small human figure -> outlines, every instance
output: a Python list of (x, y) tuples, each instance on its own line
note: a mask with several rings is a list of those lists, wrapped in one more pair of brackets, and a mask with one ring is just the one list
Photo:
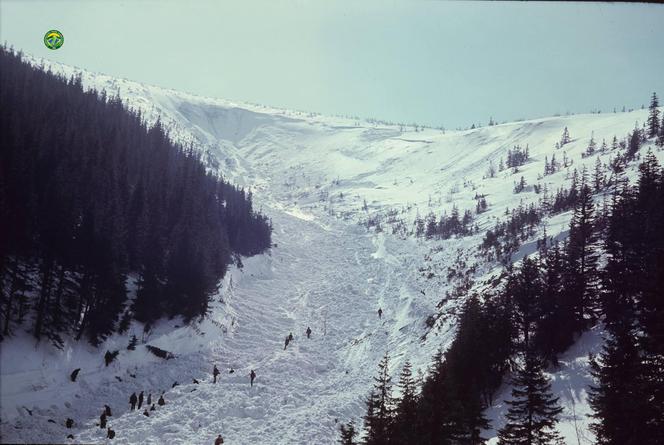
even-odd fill
[(155, 405), (153, 403), (150, 408), (150, 411), (155, 411), (156, 409)]
[(178, 386), (179, 383), (176, 381), (172, 384), (172, 388), (176, 388), (174, 387)]
[(72, 428), (74, 422), (73, 419), (69, 418), (67, 418), (65, 424), (67, 429)]
[(214, 443), (214, 445), (222, 445), (224, 442), (222, 436), (219, 434), (216, 439)]
[(113, 356), (110, 351), (107, 350), (104, 356), (105, 364), (106, 367), (108, 367), (111, 362), (112, 362), (114, 357)]
[(290, 332), (288, 337), (290, 341), (293, 341), (294, 339), (292, 332)]
[(229, 371), (229, 374), (232, 374), (236, 371), (231, 367)]
[(105, 429), (106, 427), (107, 421), (107, 417), (105, 412), (102, 412), (101, 416), (100, 414), (100, 428)]
[(164, 394), (162, 394), (159, 399), (158, 401), (158, 405), (162, 406), (165, 405), (165, 401), (163, 395)]
[(139, 411), (143, 403), (144, 397), (144, 393), (145, 392), (141, 391), (138, 398), (138, 407)]
[(106, 417), (107, 416), (112, 416), (111, 407), (105, 404), (104, 406), (105, 410)]
[(109, 439), (113, 439), (115, 436), (115, 431), (111, 429), (110, 430), (110, 426), (108, 429), (107, 427), (107, 438)]
[(150, 415), (148, 409), (146, 408), (143, 413), (144, 416), (149, 417)]
[(308, 326), (306, 332), (307, 338), (310, 338), (310, 336), (312, 332), (311, 328), (309, 327)]
[(252, 369), (250, 373), (250, 379), (251, 387), (253, 387), (253, 383), (255, 378), (256, 378), (256, 374), (254, 370)]
[(151, 393), (149, 393), (147, 399), (147, 403), (145, 404), (149, 405), (152, 405), (152, 402)]
[(129, 400), (131, 407), (131, 411), (135, 410), (136, 405), (137, 401), (137, 397), (135, 393), (132, 393)]
[(79, 373), (81, 369), (82, 368), (77, 368), (71, 373), (70, 378), (72, 382), (75, 382)]
[(383, 318), (382, 317), (382, 312), (383, 314), (382, 308), (379, 308), (378, 311), (379, 319)]
[(213, 368), (213, 383), (215, 383), (216, 385), (217, 377), (220, 373), (220, 372), (215, 364)]
[(289, 345), (290, 339), (288, 336), (285, 338), (285, 342), (284, 349), (285, 351), (288, 345)]

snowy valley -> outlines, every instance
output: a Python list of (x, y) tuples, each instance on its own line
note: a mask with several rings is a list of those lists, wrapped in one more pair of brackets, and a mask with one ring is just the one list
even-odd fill
[[(360, 424), (379, 361), (388, 352), (394, 381), (406, 360), (412, 362), (415, 377), (423, 379), (437, 350), (449, 347), (464, 298), (455, 291), (467, 277), (480, 295), (505, 268), (498, 257), (480, 248), (487, 231), (508, 218), (510, 210), (553, 199), (558, 189), (569, 186), (574, 171), (586, 168), (589, 181), (598, 171), (603, 180), (593, 199), (598, 210), (607, 205), (612, 162), (625, 148), (611, 145), (645, 124), (649, 110), (551, 117), (457, 131), (376, 123), (200, 97), (31, 58), (31, 63), (65, 75), (80, 74), (84, 87), (118, 95), (127, 107), (139, 111), (148, 122), (162, 121), (173, 139), (199, 149), (208, 169), (253, 192), (253, 204), (272, 220), (272, 248), (265, 254), (244, 258), (226, 274), (205, 318), (186, 326), (180, 318), (162, 319), (147, 332), (134, 320), (126, 334), (112, 334), (99, 348), (67, 338), (62, 351), (21, 332), (0, 342), (1, 438), (10, 442), (113, 443), (96, 424), (105, 403), (114, 410), (108, 424), (116, 431), (116, 443), (208, 444), (220, 433), (227, 444), (330, 444), (338, 442), (340, 424), (353, 420)], [(558, 428), (567, 444), (592, 444), (587, 389), (591, 381), (587, 354), (600, 352), (603, 332), (596, 327), (580, 337), (560, 359), (560, 367), (547, 369), (563, 410)], [(562, 241), (567, 235), (572, 211), (566, 210), (545, 217), (505, 261), (516, 261), (537, 251), (537, 242), (545, 236)], [(424, 231), (428, 215), (462, 215), (469, 211), (468, 232), (443, 238), (417, 233), (420, 220)], [(501, 425), (510, 386), (505, 383), (486, 412), (494, 428), (485, 432), (492, 444)], [(129, 394), (142, 391), (156, 399), (163, 391), (166, 404), (147, 415), (129, 409)], [(147, 344), (172, 352), (175, 357), (166, 361), (147, 352)], [(650, 149), (662, 162), (664, 153), (651, 139), (639, 149), (641, 157)], [(511, 166), (507, 159), (514, 149), (529, 151), (524, 161)], [(624, 174), (634, 182), (638, 160), (628, 163)], [(120, 351), (116, 359), (106, 367), (103, 356), (106, 351)], [(218, 383), (212, 383), (212, 367), (216, 364), (222, 372)], [(140, 340), (134, 351), (126, 349), (132, 335)], [(566, 129), (571, 140), (557, 148)], [(74, 383), (69, 376), (76, 367), (82, 369)], [(253, 368), (258, 376), (251, 387), (248, 374)], [(284, 338), (292, 332), (295, 340), (284, 348)], [(63, 426), (66, 418), (75, 420), (72, 430)], [(555, 155), (557, 168), (547, 170)]]

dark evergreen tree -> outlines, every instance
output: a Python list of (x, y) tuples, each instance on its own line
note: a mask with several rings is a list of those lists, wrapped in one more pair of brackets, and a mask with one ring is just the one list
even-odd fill
[(606, 342), (598, 360), (591, 357), (591, 369), (597, 385), (590, 388), (590, 404), (596, 421), (591, 427), (596, 436), (597, 443), (604, 445), (635, 445), (656, 443), (644, 436), (644, 427), (643, 410), (648, 408), (644, 401), (642, 390), (640, 386), (641, 368), (635, 334), (629, 322), (621, 322), (612, 324), (610, 337)]
[(389, 443), (391, 430), (394, 417), (394, 400), (392, 396), (392, 389), (391, 378), (389, 374), (389, 356), (386, 354), (378, 365), (379, 369), (378, 376), (374, 378), (374, 388), (366, 402), (367, 409), (367, 413), (364, 419), (365, 423), (366, 436), (365, 445), (384, 445)]
[(627, 151), (625, 155), (628, 160), (634, 159), (641, 146), (642, 140), (642, 135), (641, 131), (637, 126), (629, 136), (628, 139)]
[(538, 445), (559, 444), (563, 442), (554, 428), (563, 409), (558, 405), (558, 398), (553, 397), (550, 383), (542, 371), (543, 364), (534, 352), (529, 350), (525, 353), (524, 364), (517, 372), (513, 379), (512, 400), (506, 401), (509, 406), (506, 425), (499, 432), (499, 445)]
[(562, 147), (570, 142), (571, 142), (570, 135), (567, 127), (565, 127), (563, 131), (559, 145), (560, 148), (563, 148)]
[(578, 200), (570, 223), (569, 240), (566, 251), (566, 268), (564, 278), (565, 298), (572, 302), (575, 312), (576, 332), (582, 332), (596, 317), (598, 274), (597, 267), (599, 242), (595, 227), (594, 205), (590, 189), (586, 182), (584, 170)]
[(412, 374), (411, 364), (406, 362), (400, 375), (398, 387), (399, 387), (401, 394), (397, 402), (395, 412), (396, 416), (390, 436), (391, 438), (391, 443), (405, 445), (413, 443), (417, 441), (417, 399), (415, 383)]
[(659, 133), (660, 126), (659, 117), (660, 110), (658, 109), (659, 105), (658, 98), (655, 92), (653, 92), (649, 108), (649, 115), (647, 120), (648, 132), (648, 137), (652, 138), (656, 137)]
[(545, 361), (557, 365), (557, 355), (565, 351), (573, 342), (573, 335), (575, 327), (574, 308), (570, 301), (564, 298), (563, 279), (563, 274), (566, 267), (565, 262), (565, 257), (558, 243), (556, 243), (546, 250), (542, 264), (543, 283), (542, 296), (538, 305), (540, 316), (536, 328), (533, 345), (535, 349)]
[(642, 415), (646, 438), (661, 438), (664, 434), (664, 301), (663, 295), (664, 283), (664, 233), (662, 229), (664, 218), (664, 174), (654, 154), (649, 151), (639, 169), (639, 173), (634, 210), (631, 214), (632, 224), (637, 232), (636, 254), (633, 258), (634, 266), (629, 268), (637, 273), (630, 277), (638, 284), (636, 304), (637, 316), (640, 333), (639, 344), (642, 356), (642, 392), (647, 399)]
[(340, 436), (339, 445), (356, 445), (355, 438), (357, 434), (354, 423), (355, 422), (351, 421), (345, 425), (344, 424), (340, 425)]
[(429, 445), (438, 444), (451, 445), (455, 428), (452, 418), (454, 410), (454, 404), (449, 390), (450, 386), (447, 376), (447, 371), (444, 366), (444, 354), (439, 350), (434, 358), (428, 377), (423, 383), (421, 393), (417, 405), (417, 421), (418, 438), (421, 443)]

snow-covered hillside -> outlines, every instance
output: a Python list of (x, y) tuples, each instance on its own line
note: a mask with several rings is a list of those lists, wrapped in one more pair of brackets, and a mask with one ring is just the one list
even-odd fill
[[(484, 232), (520, 203), (537, 203), (541, 196), (530, 187), (517, 195), (513, 190), (522, 175), (529, 186), (538, 184), (552, 192), (568, 183), (572, 170), (608, 164), (615, 154), (609, 150), (582, 158), (591, 138), (599, 145), (624, 136), (647, 118), (647, 111), (554, 117), (455, 132), (387, 126), (200, 97), (81, 71), (84, 85), (119, 96), (153, 123), (158, 117), (168, 126), (173, 137), (185, 143), (193, 142), (205, 155), (209, 168), (253, 190), (255, 204), (273, 220), (275, 245), (269, 254), (243, 260), (244, 265), (227, 274), (208, 318), (198, 325), (183, 327), (180, 320), (161, 321), (144, 341), (174, 353), (176, 358), (164, 361), (149, 354), (142, 343), (133, 352), (126, 349), (129, 336), (143, 337), (142, 325), (134, 324), (126, 336), (113, 336), (97, 351), (84, 344), (70, 342), (62, 352), (42, 343), (36, 348), (27, 336), (1, 342), (2, 440), (65, 442), (71, 433), (75, 442), (103, 442), (106, 434), (95, 425), (104, 403), (114, 410), (109, 422), (119, 443), (211, 443), (220, 432), (228, 444), (330, 444), (336, 442), (338, 423), (360, 418), (380, 358), (388, 351), (394, 375), (408, 358), (418, 372), (425, 373), (434, 352), (451, 341), (459, 299), (444, 302), (443, 315), (430, 331), (425, 322), (455, 281), (447, 278), (447, 270), (462, 261), (478, 265), (473, 277), (479, 287), (502, 267), (476, 254)], [(599, 349), (601, 332), (590, 332), (561, 359), (562, 367), (552, 376), (565, 410), (560, 428), (568, 444), (589, 443), (586, 394), (588, 352)], [(417, 216), (469, 209), (475, 213), (476, 195), (485, 195), (489, 209), (474, 217), (480, 231), (474, 235), (446, 240), (421, 240), (407, 234)], [(166, 405), (151, 412), (150, 418), (129, 410), (129, 395), (143, 390), (157, 396), (165, 390)], [(515, 173), (510, 169), (488, 175), (515, 145), (529, 146), (530, 160)], [(565, 236), (570, 212), (551, 217), (545, 224), (549, 236)], [(555, 154), (559, 162), (567, 157), (571, 166), (543, 177), (545, 159)], [(499, 428), (506, 387), (488, 412)], [(118, 359), (106, 368), (101, 357), (106, 350), (121, 350)], [(79, 70), (51, 63), (32, 61), (69, 75)], [(554, 148), (566, 126), (573, 140), (560, 149)], [(223, 370), (219, 384), (210, 382), (213, 363)], [(534, 237), (515, 258), (534, 251)], [(284, 350), (284, 339), (291, 331), (296, 340)], [(77, 382), (68, 381), (70, 372), (82, 368)], [(254, 368), (258, 376), (252, 388), (247, 374)], [(67, 417), (76, 421), (72, 431), (63, 426)], [(303, 333), (309, 325), (313, 332), (310, 340)], [(630, 165), (627, 174), (633, 178), (636, 166)]]

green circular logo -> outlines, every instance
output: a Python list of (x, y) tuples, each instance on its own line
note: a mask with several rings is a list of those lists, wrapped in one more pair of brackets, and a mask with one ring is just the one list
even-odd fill
[(44, 43), (46, 47), (52, 50), (59, 49), (63, 45), (64, 41), (64, 36), (60, 31), (56, 30), (49, 30), (44, 37)]

